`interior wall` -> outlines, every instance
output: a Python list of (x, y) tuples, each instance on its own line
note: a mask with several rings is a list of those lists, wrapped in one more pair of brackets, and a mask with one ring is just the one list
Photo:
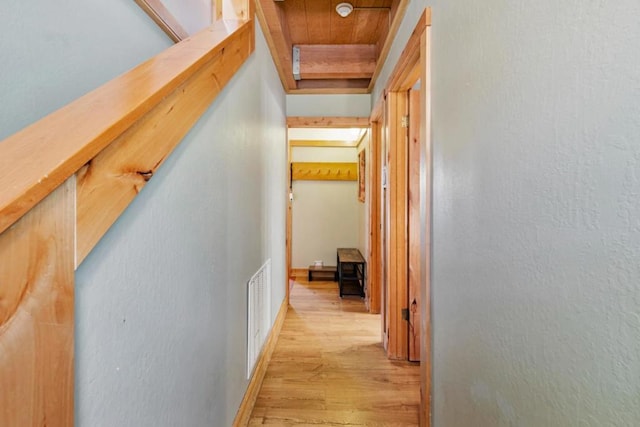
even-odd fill
[(162, 3), (189, 35), (193, 35), (212, 24), (212, 0), (162, 0)]
[(287, 112), (287, 116), (332, 117), (369, 117), (371, 109), (371, 98), (369, 94), (349, 94), (317, 95), (290, 94), (286, 96)]
[[(79, 268), (76, 275), (75, 426), (177, 426), (231, 425), (246, 387), (246, 281), (268, 259), (272, 259), (272, 318), (276, 315), (285, 294), (286, 129), (285, 124), (285, 97), (263, 36), (257, 28), (256, 51), (161, 168)], [(12, 0), (0, 3), (0, 20), (7, 37), (0, 37), (0, 57), (4, 58), (0, 81), (2, 132), (8, 135), (173, 44), (132, 1), (21, 2)]]
[(0, 4), (0, 53), (0, 94), (3, 101), (0, 105), (0, 141), (12, 134), (81, 96), (174, 44), (160, 29), (133, 1), (117, 0), (106, 2), (97, 0), (39, 1), (3, 0)]
[(638, 425), (640, 418), (640, 316), (640, 196), (640, 43), (640, 27), (637, 23), (640, 5), (636, 0), (612, 2), (555, 1), (511, 2), (492, 0), (487, 2), (430, 0), (411, 2), (374, 95), (378, 96), (424, 6), (432, 6), (433, 239), (432, 258), (433, 358), (433, 418), (435, 426), (606, 426)]
[[(317, 260), (323, 261), (324, 265), (336, 265), (336, 249), (342, 247), (359, 247), (359, 210), (357, 196), (358, 187), (357, 181), (319, 181), (293, 180), (294, 199), (292, 206), (292, 268), (306, 269)], [(357, 148), (292, 147), (292, 162), (357, 162)]]

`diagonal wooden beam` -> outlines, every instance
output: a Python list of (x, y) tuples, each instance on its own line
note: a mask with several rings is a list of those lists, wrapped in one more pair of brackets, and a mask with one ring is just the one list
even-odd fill
[(333, 78), (344, 79), (368, 79), (372, 77), (376, 67), (376, 45), (372, 44), (348, 44), (338, 45), (319, 44), (315, 45), (296, 45), (300, 52), (300, 79), (329, 79)]
[(256, 0), (256, 13), (263, 31), (277, 70), (284, 88), (287, 92), (297, 88), (297, 83), (293, 77), (292, 64), (292, 44), (287, 26), (283, 14), (281, 7), (272, 0)]

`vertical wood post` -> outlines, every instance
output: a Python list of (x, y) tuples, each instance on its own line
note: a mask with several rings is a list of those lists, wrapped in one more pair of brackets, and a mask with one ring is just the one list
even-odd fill
[(7, 427), (46, 426), (73, 426), (74, 368), (74, 270), (75, 178), (71, 177), (0, 236), (0, 425)]
[(407, 186), (407, 129), (402, 127), (402, 117), (406, 114), (408, 107), (408, 97), (406, 92), (389, 92), (388, 96), (389, 104), (389, 150), (388, 173), (389, 227), (389, 237), (388, 241), (389, 253), (387, 272), (388, 276), (389, 340), (387, 352), (389, 358), (405, 360), (408, 358), (408, 322), (402, 318), (402, 308), (408, 308), (408, 279), (407, 208), (408, 191)]
[(376, 314), (381, 312), (381, 282), (380, 241), (381, 227), (380, 218), (381, 182), (381, 168), (380, 159), (382, 132), (382, 127), (379, 121), (373, 121), (371, 127), (369, 173), (370, 196), (369, 201), (369, 217), (370, 225), (369, 227), (370, 239), (368, 259), (368, 267), (369, 275), (368, 279), (369, 299), (369, 311)]
[(421, 77), (422, 85), (421, 95), (420, 146), (420, 226), (420, 258), (421, 262), (420, 273), (421, 292), (420, 310), (421, 314), (420, 325), (422, 338), (420, 355), (421, 377), (421, 400), (420, 423), (421, 427), (431, 427), (432, 362), (431, 303), (431, 280), (432, 193), (433, 180), (432, 175), (431, 103), (431, 57), (430, 53), (431, 41), (431, 29), (429, 20), (429, 24), (421, 37), (420, 50)]

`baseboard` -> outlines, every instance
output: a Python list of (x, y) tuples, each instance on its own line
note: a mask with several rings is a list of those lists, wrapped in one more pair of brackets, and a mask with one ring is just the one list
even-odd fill
[(272, 355), (274, 350), (283, 324), (285, 319), (288, 307), (286, 299), (282, 303), (270, 333), (260, 354), (250, 381), (233, 423), (233, 427), (244, 427), (248, 425), (251, 415)]

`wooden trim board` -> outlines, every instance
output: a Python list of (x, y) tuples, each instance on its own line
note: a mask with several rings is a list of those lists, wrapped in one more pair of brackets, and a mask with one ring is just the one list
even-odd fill
[(408, 354), (408, 324), (402, 317), (402, 310), (408, 307), (408, 291), (407, 286), (408, 280), (407, 207), (407, 129), (401, 126), (402, 117), (406, 114), (408, 101), (406, 93), (392, 92), (388, 94), (389, 108), (389, 152), (387, 189), (389, 208), (389, 237), (388, 242), (389, 254), (387, 270), (389, 321), (388, 329), (389, 341), (387, 351), (388, 357), (392, 359), (407, 360)]
[(292, 128), (369, 128), (369, 117), (292, 117), (287, 117), (287, 127)]
[(369, 295), (369, 312), (377, 314), (381, 312), (381, 286), (380, 239), (381, 225), (380, 220), (381, 180), (380, 167), (381, 169), (380, 155), (382, 134), (382, 124), (378, 121), (372, 121), (370, 151), (370, 171), (369, 180), (370, 186), (369, 214), (369, 228), (370, 238), (368, 259), (369, 271), (368, 291)]
[(74, 231), (75, 178), (71, 177), (0, 236), (0, 426), (72, 426), (74, 417)]
[(432, 362), (431, 295), (431, 257), (432, 235), (432, 187), (433, 183), (432, 172), (431, 101), (431, 29), (429, 24), (421, 38), (420, 51), (421, 78), (422, 86), (421, 92), (420, 149), (420, 186), (421, 199), (420, 204), (420, 222), (421, 226), (420, 257), (421, 304), (420, 308), (421, 318), (421, 347), (420, 351), (421, 377), (421, 393), (420, 426), (425, 427), (431, 427), (432, 377)]
[(288, 304), (285, 298), (282, 303), (268, 337), (258, 359), (255, 369), (248, 386), (233, 423), (233, 427), (243, 427), (248, 425), (254, 405), (261, 388), (272, 355), (277, 343), (288, 309)]

